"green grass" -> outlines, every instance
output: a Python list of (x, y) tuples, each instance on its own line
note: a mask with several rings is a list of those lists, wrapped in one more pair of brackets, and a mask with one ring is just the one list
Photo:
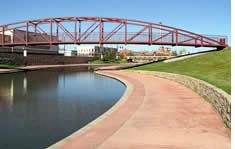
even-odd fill
[(13, 69), (19, 67), (21, 67), (21, 65), (12, 65), (0, 64), (0, 68), (7, 69)]
[(96, 61), (92, 61), (91, 64), (116, 64), (127, 63), (127, 61), (126, 60), (112, 61), (105, 61), (105, 62), (101, 60), (94, 60)]
[(220, 88), (229, 94), (231, 94), (231, 47), (228, 47), (221, 51), (214, 52), (186, 59), (168, 63), (161, 62), (132, 68), (130, 69), (135, 70), (139, 70), (156, 71), (174, 73), (185, 75), (186, 75), (203, 80), (219, 88)]

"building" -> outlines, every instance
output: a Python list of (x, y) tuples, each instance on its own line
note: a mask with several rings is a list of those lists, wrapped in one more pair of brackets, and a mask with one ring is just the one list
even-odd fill
[(98, 48), (97, 50), (95, 46), (78, 46), (77, 49), (77, 55), (80, 56), (93, 57), (99, 54), (100, 51), (99, 50)]
[[(26, 39), (26, 31), (22, 30), (15, 29), (11, 29), (4, 32), (4, 37), (5, 43), (21, 43), (25, 41)], [(28, 39), (29, 41), (42, 42), (48, 42), (46, 41), (50, 40), (50, 35), (45, 33), (29, 32), (28, 33)], [(26, 47), (28, 47), (29, 48), (37, 50), (37, 49), (42, 50), (53, 50), (55, 51), (59, 49), (59, 46), (57, 45), (30, 45)], [(2, 32), (0, 32), (0, 42), (2, 42)], [(52, 36), (52, 40), (57, 40), (57, 38), (56, 36)], [(24, 48), (25, 46), (14, 46), (17, 48)]]
[(153, 53), (152, 52), (144, 51), (138, 51), (140, 52), (136, 52), (135, 55), (136, 56), (153, 56)]
[(59, 49), (58, 50), (59, 55), (60, 54), (64, 54), (65, 53), (65, 49), (63, 48)]
[(64, 52), (64, 56), (76, 56), (77, 54), (77, 52), (76, 51), (66, 50)]
[(158, 56), (177, 56), (175, 52), (174, 51), (170, 51), (172, 50), (168, 47), (161, 47), (157, 50), (153, 51), (153, 55)]
[(125, 55), (129, 55), (133, 52), (130, 50), (120, 50), (120, 52), (118, 53)]
[(117, 48), (104, 47), (101, 45), (97, 45), (95, 46), (78, 46), (77, 49), (77, 54), (78, 56), (91, 57), (99, 56), (99, 54), (106, 52), (110, 52), (114, 55), (116, 55), (117, 51), (118, 51)]
[[(4, 39), (6, 43), (10, 43), (13, 38), (12, 38), (11, 34), (8, 34), (10, 33), (6, 31), (5, 34), (5, 39)], [(2, 34), (0, 32), (0, 42), (2, 42)], [(12, 40), (12, 42), (13, 42), (13, 41)]]

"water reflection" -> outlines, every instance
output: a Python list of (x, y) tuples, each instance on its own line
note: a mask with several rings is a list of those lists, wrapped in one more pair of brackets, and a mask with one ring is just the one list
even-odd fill
[(24, 78), (23, 87), (24, 91), (24, 95), (27, 94), (27, 77), (25, 75)]
[(4, 86), (4, 88), (0, 88), (0, 97), (2, 98), (1, 103), (2, 106), (7, 106), (10, 110), (13, 104), (14, 94), (14, 80), (12, 79), (9, 80), (1, 81), (2, 86)]
[(0, 75), (0, 146), (2, 148), (24, 149), (31, 148), (44, 148), (65, 137), (85, 125), (110, 108), (122, 95), (125, 89), (124, 85), (117, 81), (103, 76), (97, 75), (90, 71), (88, 71), (88, 67), (77, 68), (71, 67), (67, 68), (53, 69), (21, 73), (7, 74)]

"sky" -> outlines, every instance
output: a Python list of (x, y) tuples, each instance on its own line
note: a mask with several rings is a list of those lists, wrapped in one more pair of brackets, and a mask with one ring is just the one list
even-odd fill
[[(3, 7), (0, 8), (0, 25), (20, 21), (34, 19), (53, 17), (70, 16), (92, 16), (113, 17), (129, 19), (133, 19), (157, 23), (161, 22), (166, 25), (186, 30), (200, 34), (227, 35), (228, 37), (228, 43), (230, 46), (231, 32), (231, 0), (40, 0), (36, 1), (28, 0), (4, 0), (0, 2)], [(139, 50), (143, 49), (145, 47), (148, 49), (154, 49), (154, 46), (134, 46), (127, 46), (127, 48), (135, 48)]]

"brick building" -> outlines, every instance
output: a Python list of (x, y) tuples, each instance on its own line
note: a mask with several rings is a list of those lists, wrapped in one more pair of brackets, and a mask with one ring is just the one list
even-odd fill
[(125, 55), (131, 54), (133, 52), (130, 50), (120, 50), (119, 53)]
[[(4, 32), (5, 38), (5, 43), (9, 43), (13, 42), (18, 43), (24, 42), (26, 39), (26, 32), (22, 30), (15, 29), (11, 29)], [(50, 40), (50, 35), (49, 35), (45, 33), (28, 32), (28, 39), (29, 41), (42, 42), (46, 42), (46, 41)], [(58, 50), (59, 48), (59, 46), (57, 45), (31, 45), (26, 47), (28, 47), (28, 48), (44, 50)], [(56, 36), (52, 36), (52, 40), (57, 40), (57, 38)], [(26, 46), (14, 46), (17, 48), (23, 48)], [(0, 32), (0, 42), (2, 42), (2, 35)]]

